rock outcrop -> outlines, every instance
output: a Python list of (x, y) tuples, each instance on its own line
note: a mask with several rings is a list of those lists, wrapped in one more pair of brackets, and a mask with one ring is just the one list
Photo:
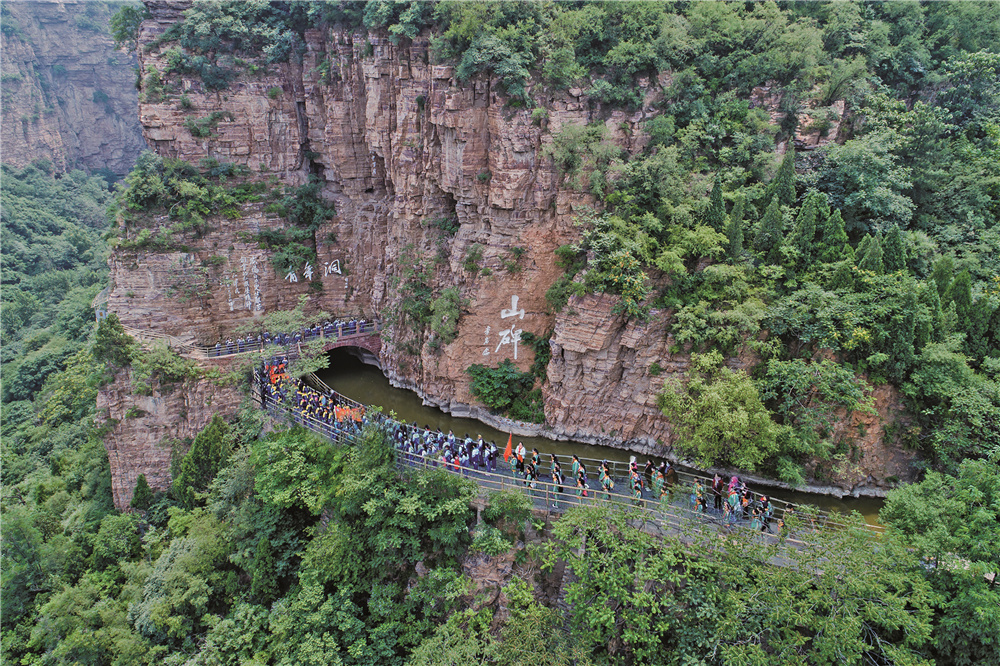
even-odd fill
[(103, 439), (108, 452), (111, 471), (113, 496), (116, 507), (123, 510), (128, 507), (139, 475), (144, 473), (152, 489), (163, 490), (169, 488), (172, 455), (185, 453), (191, 439), (218, 413), (228, 418), (234, 415), (243, 397), (235, 388), (207, 380), (165, 385), (154, 381), (149, 395), (139, 395), (133, 389), (131, 372), (127, 370), (118, 373), (113, 383), (102, 388), (98, 396), (98, 421), (108, 430)]
[[(185, 249), (174, 252), (116, 252), (111, 260), (113, 285), (108, 306), (129, 326), (153, 329), (207, 345), (271, 311), (290, 308), (305, 294), (311, 307), (342, 316), (378, 317), (385, 323), (380, 365), (393, 384), (417, 391), (426, 402), (461, 415), (478, 415), (465, 368), (511, 359), (524, 371), (532, 364), (532, 351), (517, 342), (519, 333), (551, 334), (552, 357), (544, 390), (547, 426), (521, 431), (661, 453), (674, 441), (670, 425), (655, 406), (664, 377), (683, 374), (689, 360), (668, 339), (669, 312), (657, 312), (648, 322), (628, 321), (613, 313), (616, 297), (577, 297), (558, 316), (551, 311), (544, 294), (563, 271), (555, 265), (555, 248), (580, 240), (575, 218), (595, 198), (570, 186), (546, 152), (563, 126), (603, 122), (620, 148), (638, 154), (648, 139), (641, 127), (671, 76), (645, 81), (645, 107), (631, 114), (605, 109), (578, 90), (546, 90), (538, 83), (529, 91), (546, 112), (538, 113), (510, 104), (497, 80), (482, 76), (464, 82), (456, 78), (454, 67), (430, 64), (427, 35), (395, 44), (382, 35), (333, 29), (307, 31), (303, 61), (242, 68), (225, 91), (209, 91), (199, 79), (170, 73), (160, 94), (147, 96), (138, 108), (144, 136), (159, 154), (196, 163), (206, 158), (243, 165), (258, 179), (299, 186), (315, 175), (337, 213), (314, 234), (318, 263), (278, 272), (251, 235), (284, 223), (258, 204), (248, 205), (240, 220), (214, 219), (203, 238), (184, 238)], [(403, 304), (438, 296), (447, 288), (459, 289), (462, 313), (453, 342), (439, 346), (429, 328), (403, 315)], [(168, 71), (164, 48), (146, 48), (183, 15), (186, 0), (147, 1), (152, 16), (139, 34), (143, 71)], [(191, 132), (201, 122), (211, 132)]]
[(119, 175), (127, 174), (145, 145), (136, 113), (137, 93), (134, 87), (136, 59), (115, 50), (107, 24), (114, 9), (106, 3), (76, 2), (4, 2), (0, 43), (2, 58), (2, 159), (4, 163), (23, 166), (39, 159), (49, 159), (57, 172), (82, 167), (92, 171), (105, 169)]

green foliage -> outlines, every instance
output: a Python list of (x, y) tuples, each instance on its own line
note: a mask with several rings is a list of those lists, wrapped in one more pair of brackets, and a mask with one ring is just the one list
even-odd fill
[[(566, 124), (554, 137), (551, 147), (546, 149), (546, 153), (551, 156), (560, 173), (569, 178), (570, 185), (576, 189), (582, 189), (598, 195), (603, 194), (604, 173), (614, 161), (621, 158), (622, 151), (618, 146), (609, 140), (607, 128), (603, 123), (594, 123), (587, 125)], [(584, 175), (589, 180), (583, 181)]]
[(459, 287), (450, 287), (443, 290), (440, 296), (431, 302), (430, 308), (431, 312), (431, 329), (438, 337), (441, 344), (448, 344), (453, 341), (457, 334), (457, 324), (460, 317), (462, 308), (468, 305), (468, 299), (462, 299)]
[(722, 365), (723, 358), (717, 351), (704, 354), (692, 354), (690, 375), (685, 383), (670, 378), (658, 399), (659, 407), (675, 426), (679, 435), (677, 446), (695, 457), (701, 465), (733, 465), (742, 469), (753, 470), (778, 450), (777, 439), (780, 429), (773, 421), (752, 381), (744, 372), (731, 370)]
[(146, 8), (135, 5), (123, 5), (110, 19), (111, 34), (116, 49), (124, 49), (129, 52), (135, 51), (138, 47), (139, 30), (143, 20), (149, 17), (149, 13)]
[(776, 201), (780, 205), (792, 205), (796, 199), (795, 184), (796, 180), (795, 165), (795, 151), (791, 149), (786, 151), (776, 175), (768, 185), (764, 200), (770, 205)]
[(318, 516), (334, 491), (333, 477), (343, 462), (343, 455), (311, 432), (299, 427), (271, 434), (254, 443), (250, 460), (256, 471), (255, 491), (267, 502), (284, 508), (301, 507)]
[(265, 537), (261, 537), (258, 543), (252, 566), (251, 594), (262, 602), (263, 606), (269, 606), (278, 596), (277, 574), (276, 572), (274, 558), (269, 540)]
[(133, 352), (132, 365), (132, 388), (138, 395), (151, 395), (155, 384), (162, 390), (168, 388), (171, 384), (188, 381), (199, 377), (200, 373), (195, 362), (180, 356), (164, 344), (157, 344), (148, 349)]
[(308, 183), (296, 188), (286, 188), (284, 195), (278, 202), (269, 206), (270, 210), (286, 218), (292, 226), (275, 229), (265, 229), (253, 236), (253, 240), (262, 248), (272, 251), (271, 263), (279, 273), (286, 273), (293, 270), (298, 271), (308, 262), (315, 266), (317, 261), (316, 249), (318, 245), (316, 238), (317, 230), (336, 214), (335, 207), (324, 199), (321, 194), (322, 184), (316, 176), (310, 175)]
[(801, 359), (775, 360), (768, 362), (765, 376), (757, 382), (761, 398), (785, 424), (793, 429), (782, 441), (777, 468), (782, 471), (786, 481), (797, 481), (801, 479), (796, 473), (794, 465), (813, 460), (826, 460), (832, 454), (835, 444), (830, 438), (835, 423), (845, 413), (849, 414), (855, 411), (873, 412), (873, 401), (870, 388), (864, 380), (857, 377), (844, 366), (826, 359), (810, 362)]
[(929, 436), (927, 445), (939, 458), (939, 462), (946, 469), (953, 469), (964, 458), (978, 458), (1000, 444), (999, 431), (994, 427), (1000, 417), (1000, 389), (996, 383), (977, 373), (969, 366), (968, 358), (959, 351), (960, 340), (952, 336), (943, 342), (927, 344), (915, 359), (915, 368), (908, 383), (904, 385), (904, 392), (918, 403), (926, 406), (923, 413)]
[(134, 515), (125, 514), (105, 516), (95, 537), (91, 559), (95, 568), (100, 570), (137, 556), (140, 550), (140, 542), (137, 519)]
[(531, 347), (535, 354), (531, 369), (532, 374), (533, 374), (544, 382), (548, 365), (551, 358), (551, 349), (550, 342), (552, 335), (552, 331), (544, 335), (538, 335), (528, 332), (521, 332), (521, 341)]
[[(724, 591), (719, 608), (720, 623), (716, 641), (723, 663), (799, 664), (804, 663), (896, 663), (929, 664), (924, 657), (932, 626), (932, 591), (920, 577), (918, 562), (897, 539), (873, 540), (857, 513), (846, 519), (848, 526), (840, 531), (826, 530), (811, 536), (813, 547), (780, 549), (776, 544), (763, 545), (749, 535), (733, 540), (721, 554), (715, 580)], [(775, 567), (769, 560), (780, 551), (789, 562), (789, 567)], [(786, 522), (793, 533), (802, 523), (802, 518), (796, 517)]]
[(231, 122), (234, 120), (234, 116), (229, 112), (221, 111), (213, 111), (208, 117), (196, 119), (188, 118), (184, 119), (184, 127), (189, 130), (192, 136), (196, 138), (208, 138), (214, 135), (214, 131), (220, 121), (225, 120)]
[(237, 165), (221, 164), (213, 160), (204, 161), (201, 169), (183, 161), (160, 157), (148, 151), (140, 155), (135, 167), (126, 178), (116, 197), (116, 204), (111, 212), (124, 224), (123, 231), (141, 229), (140, 234), (131, 239), (118, 240), (117, 244), (125, 249), (131, 246), (141, 247), (154, 237), (149, 227), (155, 215), (165, 212), (174, 223), (161, 238), (169, 246), (169, 235), (193, 232), (200, 237), (209, 230), (208, 220), (214, 213), (237, 218), (240, 214), (242, 204), (258, 200), (261, 186), (253, 183), (226, 184), (229, 178), (245, 175), (246, 169)]
[(189, 509), (199, 503), (199, 496), (204, 493), (220, 469), (225, 467), (233, 448), (232, 436), (228, 425), (219, 415), (215, 415), (212, 420), (194, 439), (190, 449), (181, 460), (172, 485), (173, 495), (181, 505)]
[(984, 460), (966, 460), (960, 464), (956, 477), (930, 471), (922, 482), (891, 491), (879, 516), (928, 564), (923, 574), (939, 595), (936, 604), (932, 655), (938, 663), (988, 663), (1000, 659), (1000, 614), (997, 610), (1000, 592), (984, 580), (983, 575), (996, 571), (1000, 546), (995, 525), (1000, 516), (998, 500), (1000, 496), (1000, 468), (995, 457)]
[(762, 255), (765, 261), (772, 264), (780, 263), (782, 254), (782, 247), (784, 240), (784, 220), (779, 206), (780, 196), (774, 196), (768, 206), (754, 240), (754, 249)]
[(484, 249), (482, 245), (478, 243), (474, 243), (469, 248), (463, 261), (463, 268), (474, 276), (480, 272)]
[(822, 222), (820, 230), (821, 235), (816, 252), (817, 258), (824, 263), (833, 263), (845, 259), (853, 258), (854, 254), (848, 243), (848, 239), (840, 209), (834, 211)]
[(719, 619), (719, 607), (723, 591), (714, 584), (714, 567), (708, 562), (689, 557), (679, 546), (655, 538), (631, 526), (628, 514), (594, 507), (571, 509), (553, 528), (554, 540), (547, 544), (545, 567), (552, 567), (557, 560), (563, 560), (574, 576), (565, 586), (573, 642), (601, 663), (672, 663), (674, 659), (698, 659), (712, 649)]
[(473, 552), (479, 552), (492, 557), (503, 555), (509, 551), (514, 544), (507, 539), (499, 529), (488, 525), (480, 525), (475, 529), (472, 542), (468, 549)]
[(530, 498), (522, 492), (510, 490), (490, 491), (487, 500), (487, 505), (484, 509), (482, 515), (483, 519), (513, 536), (522, 537), (526, 521), (531, 517), (532, 505)]
[(530, 372), (520, 372), (510, 359), (506, 359), (493, 369), (480, 364), (471, 365), (466, 371), (471, 377), (471, 390), (473, 395), (495, 412), (508, 415), (516, 419), (539, 423), (545, 421), (540, 391), (532, 390), (535, 382), (535, 375)]
[(130, 503), (130, 507), (140, 511), (144, 511), (148, 509), (152, 503), (153, 499), (153, 493), (146, 479), (145, 474), (140, 474), (135, 485)]

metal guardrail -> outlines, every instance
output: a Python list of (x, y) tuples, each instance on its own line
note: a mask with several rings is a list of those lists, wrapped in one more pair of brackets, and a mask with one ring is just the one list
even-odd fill
[[(701, 512), (685, 505), (685, 499), (692, 489), (691, 485), (677, 484), (675, 497), (681, 499), (679, 504), (673, 500), (635, 499), (619, 490), (608, 493), (601, 489), (588, 489), (586, 497), (576, 495), (576, 487), (570, 484), (558, 486), (541, 475), (531, 488), (523, 478), (502, 471), (492, 472), (435, 458), (402, 451), (396, 448), (398, 465), (407, 468), (444, 470), (475, 481), (480, 489), (480, 497), (485, 498), (489, 491), (516, 490), (527, 494), (536, 508), (559, 513), (579, 505), (599, 505), (636, 511), (645, 519), (654, 522), (661, 529), (673, 532), (708, 529), (717, 532), (749, 529), (747, 521), (740, 518), (731, 521), (712, 511)], [(350, 445), (359, 431), (358, 422), (348, 421), (344, 425), (327, 423), (295, 411), (280, 401), (259, 392), (264, 402), (264, 407), (273, 417), (298, 424), (320, 435), (335, 444)], [(830, 514), (817, 511), (798, 511), (807, 532), (845, 528), (847, 524), (834, 520)], [(810, 545), (803, 534), (773, 533), (770, 527), (760, 536), (798, 547)], [(775, 506), (775, 514), (769, 523), (776, 527), (795, 505), (783, 502), (781, 507)], [(378, 422), (386, 428), (398, 427), (413, 431), (412, 426), (396, 421), (376, 412)], [(360, 403), (346, 398), (345, 405), (366, 408)], [(628, 486), (616, 480), (616, 488), (622, 489)], [(507, 465), (498, 461), (498, 470)], [(693, 478), (703, 478), (693, 475), (684, 475)], [(340, 394), (332, 392), (339, 400)]]
[[(186, 343), (175, 337), (154, 331), (122, 326), (126, 332), (142, 341), (162, 342), (179, 353), (199, 360), (249, 354), (265, 354), (279, 350), (283, 354), (294, 353), (296, 347), (274, 344), (254, 344), (253, 348), (216, 355), (216, 348)], [(264, 406), (270, 413), (277, 408), (282, 416), (288, 417), (335, 442), (344, 443), (347, 432), (318, 420), (295, 413), (286, 406), (273, 402)], [(705, 495), (710, 495), (711, 477), (677, 470), (678, 480), (676, 491), (683, 496), (688, 493), (697, 479), (705, 485)], [(635, 500), (623, 494), (612, 492), (607, 502), (611, 504), (626, 504), (652, 512), (661, 511), (660, 502), (646, 499)], [(837, 519), (838, 515), (823, 511), (810, 512), (811, 526), (816, 529), (845, 528), (847, 524)], [(331, 396), (341, 404), (368, 409), (370, 408), (333, 390), (313, 373), (306, 376), (309, 383)], [(611, 476), (619, 488), (626, 488), (629, 476), (629, 463), (617, 460), (608, 460)], [(774, 511), (774, 521), (780, 520), (786, 513), (799, 509), (801, 505), (768, 496)], [(379, 331), (381, 327), (377, 322), (368, 322), (355, 328), (351, 334), (336, 337), (337, 341), (367, 336)], [(521, 481), (510, 475), (481, 472), (475, 474), (490, 474), (497, 477), (501, 488), (507, 488)], [(415, 430), (422, 435), (427, 431), (402, 422), (395, 421), (383, 416), (381, 420), (405, 429), (408, 433)], [(596, 474), (603, 460), (578, 457), (581, 463)], [(544, 489), (546, 498), (556, 493), (556, 488), (551, 482), (538, 480), (535, 489)], [(679, 509), (699, 516), (701, 520), (711, 520), (715, 513), (697, 513), (691, 509)], [(884, 528), (876, 525), (866, 525), (870, 531), (877, 534), (884, 532)], [(420, 464), (434, 466), (433, 459), (428, 459)], [(756, 501), (763, 493), (751, 493)], [(324, 332), (312, 339), (325, 339)], [(592, 495), (603, 491), (591, 491)], [(574, 487), (567, 486), (573, 493)], [(476, 470), (460, 468), (471, 472)]]
[[(678, 480), (676, 493), (687, 494), (696, 480), (703, 482), (707, 502), (711, 503), (711, 485), (713, 477), (677, 470)], [(336, 392), (314, 374), (310, 373), (306, 378), (307, 383), (332, 397), (341, 404), (368, 409), (370, 407)], [(802, 505), (775, 498), (766, 493), (750, 492), (755, 500), (766, 495), (774, 509), (774, 518), (781, 518), (789, 511), (801, 511)], [(626, 488), (629, 476), (629, 462), (617, 460), (607, 460), (616, 487)], [(838, 519), (840, 515), (826, 511), (815, 510), (814, 522), (819, 526), (827, 526), (835, 528), (846, 528), (847, 524)], [(581, 457), (577, 457), (587, 470), (597, 473), (603, 460)], [(422, 437), (428, 432), (422, 428), (416, 428), (404, 422), (400, 422), (385, 418), (390, 422), (398, 425), (406, 430), (409, 437), (414, 430)], [(883, 533), (885, 528), (878, 525), (867, 525), (868, 529), (875, 533)], [(546, 464), (545, 457), (551, 454), (542, 453), (542, 466)]]
[[(260, 342), (245, 343), (242, 347), (237, 343), (222, 345), (220, 347), (200, 345), (183, 341), (176, 337), (148, 329), (139, 329), (122, 325), (125, 332), (141, 341), (163, 342), (170, 348), (183, 356), (200, 360), (252, 354), (279, 352), (287, 354), (301, 352), (300, 344), (328, 338), (322, 329), (319, 335), (314, 334), (294, 343), (282, 345), (272, 341), (268, 343)], [(353, 328), (352, 332), (340, 335), (334, 334), (333, 339), (337, 342), (369, 336), (381, 330), (381, 325), (376, 322), (368, 322)]]

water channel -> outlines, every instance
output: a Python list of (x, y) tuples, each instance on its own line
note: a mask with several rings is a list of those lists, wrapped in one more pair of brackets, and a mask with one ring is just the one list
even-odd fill
[[(378, 368), (363, 363), (345, 348), (330, 351), (330, 367), (315, 374), (337, 392), (361, 403), (380, 406), (387, 412), (394, 411), (398, 419), (445, 432), (451, 430), (459, 437), (482, 435), (486, 441), (494, 440), (500, 450), (505, 446), (508, 434), (474, 419), (453, 417), (437, 408), (423, 405), (420, 397), (412, 391), (393, 387)], [(777, 498), (794, 503), (814, 505), (824, 510), (845, 513), (856, 511), (861, 513), (869, 524), (879, 524), (878, 517), (883, 501), (877, 498), (837, 498), (828, 496), (773, 488), (757, 488)], [(532, 437), (515, 437), (515, 442), (522, 441), (529, 451), (536, 446), (542, 454), (554, 453), (566, 457), (576, 454), (582, 458), (628, 462), (631, 452), (610, 447)], [(639, 454), (637, 458), (642, 465), (647, 457)]]

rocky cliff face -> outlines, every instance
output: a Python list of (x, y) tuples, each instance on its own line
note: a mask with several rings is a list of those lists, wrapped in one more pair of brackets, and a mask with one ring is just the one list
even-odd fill
[(218, 412), (228, 418), (234, 414), (243, 397), (236, 389), (209, 381), (195, 381), (169, 385), (154, 382), (149, 396), (139, 395), (133, 390), (131, 371), (121, 371), (112, 384), (102, 388), (98, 396), (98, 420), (109, 430), (104, 438), (111, 468), (113, 498), (117, 508), (125, 509), (129, 506), (138, 476), (144, 473), (151, 488), (162, 490), (169, 487), (172, 454), (178, 446), (180, 454), (184, 454), (192, 439)]
[(135, 59), (115, 50), (108, 29), (108, 20), (114, 8), (106, 2), (4, 2), (0, 43), (2, 58), (2, 158), (5, 163), (22, 166), (41, 158), (50, 160), (58, 172), (78, 167), (90, 170), (107, 169), (119, 175), (127, 174), (145, 145), (135, 111), (137, 100), (133, 69)]
[[(604, 122), (611, 136), (626, 150), (638, 152), (646, 140), (640, 125), (669, 80), (646, 82), (647, 107), (632, 115), (605, 110), (578, 91), (531, 91), (548, 112), (544, 117), (509, 105), (495, 79), (457, 80), (452, 67), (430, 64), (426, 37), (397, 45), (378, 35), (331, 30), (306, 32), (307, 49), (302, 64), (281, 64), (245, 71), (224, 91), (208, 92), (200, 80), (171, 75), (162, 96), (139, 104), (139, 115), (147, 142), (161, 154), (194, 163), (206, 157), (245, 165), (258, 177), (299, 185), (315, 174), (338, 213), (315, 234), (318, 264), (276, 272), (267, 254), (245, 236), (281, 222), (257, 205), (247, 207), (241, 220), (217, 220), (204, 238), (187, 238), (184, 253), (117, 252), (112, 258), (111, 307), (126, 325), (147, 328), (208, 344), (271, 311), (290, 308), (305, 294), (311, 306), (337, 315), (379, 317), (387, 324), (380, 364), (392, 383), (417, 390), (426, 402), (456, 413), (478, 415), (465, 369), (476, 362), (492, 366), (507, 358), (527, 370), (534, 354), (516, 341), (519, 332), (554, 333), (544, 397), (548, 424), (542, 428), (510, 426), (514, 431), (661, 452), (673, 442), (671, 428), (654, 403), (665, 376), (686, 371), (687, 355), (669, 353), (668, 313), (658, 313), (646, 324), (612, 314), (615, 297), (591, 296), (575, 300), (558, 316), (549, 311), (544, 294), (562, 272), (555, 264), (554, 249), (580, 239), (573, 222), (579, 209), (595, 204), (591, 196), (570, 188), (545, 152), (564, 125)], [(455, 341), (440, 348), (399, 315), (401, 304), (415, 297), (406, 284), (418, 264), (428, 268), (424, 278), (437, 295), (446, 287), (458, 287), (464, 303)], [(147, 1), (153, 17), (144, 23), (139, 43), (149, 45), (181, 16), (187, 2)], [(141, 50), (143, 69), (167, 70), (165, 58), (158, 49)], [(213, 116), (218, 119), (209, 137), (195, 137), (189, 127)], [(455, 234), (438, 229), (434, 220), (457, 219)], [(661, 366), (661, 376), (648, 371), (653, 362)], [(524, 248), (516, 262), (514, 248)]]

